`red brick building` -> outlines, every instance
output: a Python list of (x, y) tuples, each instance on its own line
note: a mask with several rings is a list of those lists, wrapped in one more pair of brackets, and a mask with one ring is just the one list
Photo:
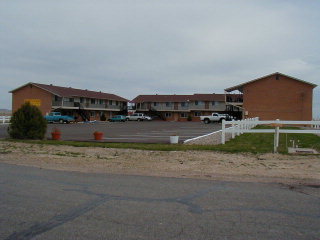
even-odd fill
[[(242, 109), (244, 118), (253, 117), (260, 117), (261, 120), (272, 120), (276, 119), (285, 120), (312, 120), (312, 112), (313, 90), (317, 85), (277, 72), (272, 74), (238, 85), (225, 89), (227, 102), (226, 103), (228, 107)], [(229, 93), (237, 91), (235, 95)]]
[(12, 112), (16, 111), (21, 105), (27, 101), (34, 105), (39, 107), (44, 116), (52, 111), (58, 111), (62, 113), (74, 116), (79, 120), (99, 120), (101, 115), (105, 115), (107, 119), (112, 116), (126, 110), (128, 100), (119, 96), (112, 94), (79, 89), (35, 83), (28, 83), (11, 91), (12, 95)]
[(200, 121), (199, 116), (204, 115), (208, 115), (215, 112), (225, 113), (226, 109), (225, 98), (225, 94), (204, 94), (182, 95), (154, 95), (139, 95), (130, 102), (135, 104), (136, 110), (138, 112), (144, 112), (148, 114), (153, 116), (157, 116), (162, 119), (169, 121), (185, 121), (189, 120), (196, 121)]

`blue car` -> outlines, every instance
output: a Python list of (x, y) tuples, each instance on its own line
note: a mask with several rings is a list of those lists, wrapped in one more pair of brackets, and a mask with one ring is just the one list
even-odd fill
[(111, 118), (107, 120), (110, 122), (125, 122), (126, 120), (126, 116), (122, 115), (116, 115)]
[(75, 120), (75, 118), (73, 116), (63, 115), (59, 112), (53, 112), (49, 113), (47, 116), (43, 117), (47, 120), (48, 123), (60, 122), (58, 123), (67, 123), (74, 122)]

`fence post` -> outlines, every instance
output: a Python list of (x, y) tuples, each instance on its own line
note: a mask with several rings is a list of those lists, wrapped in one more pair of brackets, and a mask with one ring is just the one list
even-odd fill
[(236, 135), (239, 136), (240, 134), (240, 121), (242, 120), (237, 120), (236, 129)]
[(222, 126), (221, 137), (221, 143), (224, 144), (225, 144), (225, 121), (223, 118), (222, 122)]
[(231, 125), (232, 123), (232, 129), (231, 127), (232, 131), (232, 139), (236, 138), (235, 137), (235, 123), (233, 119), (232, 120)]
[[(276, 123), (275, 127), (274, 142), (274, 153), (277, 153), (277, 150), (279, 146), (279, 125), (280, 124)], [(276, 118), (276, 122), (279, 122), (281, 120), (277, 119)]]

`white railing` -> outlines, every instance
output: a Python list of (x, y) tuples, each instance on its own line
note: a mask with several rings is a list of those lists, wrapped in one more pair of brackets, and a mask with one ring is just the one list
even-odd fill
[[(320, 129), (320, 125), (318, 124), (314, 124), (310, 126), (315, 129)], [(319, 122), (320, 121), (320, 117), (319, 119), (313, 119), (313, 121)]]
[[(222, 132), (221, 143), (225, 145), (225, 137), (226, 133), (231, 133), (231, 137), (234, 138), (239, 135), (245, 133), (274, 133), (274, 152), (276, 152), (279, 145), (279, 133), (305, 133), (320, 134), (320, 120), (312, 121), (282, 121), (278, 119), (270, 121), (259, 121), (259, 118), (252, 118), (239, 121), (222, 121)], [(308, 125), (312, 129), (279, 129), (283, 125), (301, 125), (303, 126)], [(273, 129), (251, 129), (258, 125), (270, 125), (276, 127)], [(226, 128), (227, 125), (231, 125), (232, 127)]]
[(10, 122), (11, 116), (0, 116), (0, 124), (5, 124)]

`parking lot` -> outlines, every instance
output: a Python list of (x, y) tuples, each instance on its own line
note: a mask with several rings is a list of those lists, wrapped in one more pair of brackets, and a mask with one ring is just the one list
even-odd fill
[[(221, 124), (213, 123), (215, 124), (204, 124), (200, 122), (167, 122), (163, 121), (139, 122), (131, 121), (129, 122), (103, 122), (87, 123), (65, 124), (48, 124), (48, 130), (46, 136), (49, 140), (51, 136), (50, 132), (55, 128), (61, 129), (62, 135), (62, 140), (89, 141), (93, 141), (93, 131), (100, 131), (104, 133), (104, 137), (103, 141), (108, 142), (124, 142), (157, 143), (169, 143), (169, 135), (179, 135), (179, 142), (183, 142), (184, 140), (210, 133), (221, 129)], [(8, 137), (6, 130), (6, 126), (2, 125), (0, 129), (0, 138)]]

